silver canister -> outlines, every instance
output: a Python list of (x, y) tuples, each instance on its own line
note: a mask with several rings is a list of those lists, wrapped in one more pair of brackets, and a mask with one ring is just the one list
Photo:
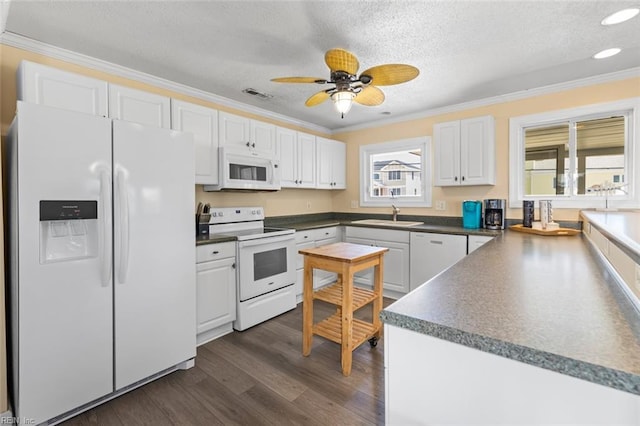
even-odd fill
[(549, 200), (540, 200), (540, 220), (542, 229), (546, 229), (548, 223), (553, 222), (553, 217), (552, 202)]

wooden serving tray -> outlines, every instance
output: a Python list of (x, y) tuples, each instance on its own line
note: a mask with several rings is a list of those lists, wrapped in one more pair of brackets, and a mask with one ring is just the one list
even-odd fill
[(511, 230), (526, 233), (547, 236), (570, 236), (580, 234), (581, 230), (574, 229), (568, 228), (561, 228), (554, 230), (546, 230), (536, 229), (525, 227), (520, 224), (509, 226), (510, 231)]

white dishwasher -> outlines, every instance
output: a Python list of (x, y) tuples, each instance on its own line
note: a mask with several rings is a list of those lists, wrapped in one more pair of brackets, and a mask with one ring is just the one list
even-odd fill
[(443, 234), (435, 233), (410, 232), (410, 290), (413, 290), (460, 260), (466, 256), (467, 252), (467, 235), (461, 235)]

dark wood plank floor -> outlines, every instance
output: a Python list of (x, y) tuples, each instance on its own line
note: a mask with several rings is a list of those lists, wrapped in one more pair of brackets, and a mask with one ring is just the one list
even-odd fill
[[(64, 423), (68, 425), (327, 425), (384, 425), (384, 407), (383, 338), (374, 349), (367, 342), (354, 351), (352, 374), (346, 378), (341, 373), (339, 345), (315, 336), (310, 357), (302, 357), (302, 303), (296, 309), (243, 332), (235, 332), (199, 347), (194, 369), (173, 373), (77, 416)], [(315, 316), (318, 320), (331, 314), (335, 308), (322, 302), (315, 301)], [(371, 309), (367, 305), (355, 314), (358, 318), (371, 319)], [(385, 306), (393, 301), (385, 298)]]

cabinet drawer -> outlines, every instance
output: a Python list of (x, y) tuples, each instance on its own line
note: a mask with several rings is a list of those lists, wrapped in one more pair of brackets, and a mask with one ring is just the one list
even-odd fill
[(315, 235), (314, 237), (316, 241), (321, 240), (336, 238), (337, 234), (337, 227), (327, 227), (329, 228), (324, 228), (316, 229), (315, 231)]
[(196, 247), (196, 263), (204, 262), (226, 258), (236, 256), (236, 242), (226, 242), (224, 243), (201, 245)]
[(315, 230), (307, 230), (303, 231), (297, 231), (295, 234), (295, 238), (296, 244), (299, 244), (304, 242), (313, 241), (315, 240)]
[(346, 237), (350, 237), (370, 239), (377, 241), (386, 241), (404, 243), (409, 243), (409, 231), (399, 231), (386, 229), (376, 228), (346, 227)]

